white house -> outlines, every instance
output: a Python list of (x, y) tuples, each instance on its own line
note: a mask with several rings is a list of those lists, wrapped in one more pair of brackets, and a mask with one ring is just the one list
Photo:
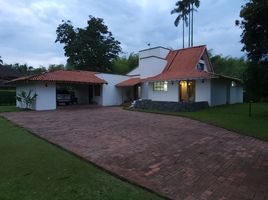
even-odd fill
[[(37, 110), (47, 110), (56, 109), (57, 92), (58, 88), (66, 87), (71, 88), (74, 92), (79, 104), (86, 104), (94, 102), (102, 106), (119, 105), (126, 101), (130, 101), (136, 99), (150, 99), (154, 101), (185, 102), (194, 102), (207, 101), (210, 106), (226, 104), (243, 103), (243, 87), (240, 79), (215, 74), (207, 53), (206, 46), (198, 46), (177, 50), (172, 50), (162, 47), (157, 47), (139, 51), (139, 66), (126, 75), (119, 75), (93, 72), (79, 71), (62, 71), (48, 72), (43, 74), (19, 78), (12, 81), (16, 84), (17, 95), (22, 91), (27, 91), (31, 90), (37, 94), (36, 102), (31, 108)], [(17, 102), (17, 107), (25, 107), (19, 102)]]

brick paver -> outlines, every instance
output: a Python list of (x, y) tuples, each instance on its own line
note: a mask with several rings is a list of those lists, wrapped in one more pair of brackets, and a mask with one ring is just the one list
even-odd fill
[(9, 113), (4, 113), (5, 117), (31, 130), (42, 137), (91, 161), (102, 167), (143, 186), (151, 189), (171, 199), (184, 199), (188, 200), (197, 199), (226, 199), (237, 200), (248, 199), (261, 200), (268, 199), (268, 143), (252, 138), (239, 135), (223, 129), (185, 118), (145, 113), (125, 111), (120, 108), (112, 107), (108, 108), (89, 108), (65, 109), (54, 111)]

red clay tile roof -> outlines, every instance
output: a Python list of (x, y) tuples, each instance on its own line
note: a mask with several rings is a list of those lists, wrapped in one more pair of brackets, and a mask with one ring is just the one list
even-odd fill
[(170, 52), (167, 56), (167, 62), (166, 66), (161, 74), (151, 77), (144, 79), (144, 81), (154, 81), (173, 80), (186, 79), (207, 78), (213, 76), (212, 69), (211, 72), (201, 71), (197, 70), (196, 67), (199, 61), (206, 50), (206, 46), (196, 46), (198, 47), (187, 48), (179, 50), (171, 51)]
[(78, 83), (97, 84), (102, 84), (107, 83), (105, 80), (101, 79), (94, 74), (96, 74), (95, 72), (83, 71), (70, 71), (58, 70), (60, 71), (48, 72), (38, 75), (28, 76), (15, 79), (10, 82), (27, 81), (44, 81), (59, 82), (74, 83)]
[(129, 79), (124, 81), (116, 85), (118, 87), (125, 87), (134, 86), (140, 83), (141, 83), (141, 79), (139, 78), (131, 78)]

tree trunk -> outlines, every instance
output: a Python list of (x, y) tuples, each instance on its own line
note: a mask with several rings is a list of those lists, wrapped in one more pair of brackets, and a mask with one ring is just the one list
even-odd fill
[(192, 3), (192, 23), (191, 24), (192, 26), (191, 33), (192, 31), (191, 35), (192, 39), (191, 37), (191, 45), (193, 48), (193, 43), (194, 35), (193, 37), (194, 24), (193, 26), (194, 20), (194, 7)]
[(185, 48), (185, 16), (183, 16), (183, 48)]
[(191, 45), (191, 10), (190, 12), (191, 7), (189, 4), (189, 15), (188, 24), (189, 28), (188, 39), (188, 47), (192, 46)]

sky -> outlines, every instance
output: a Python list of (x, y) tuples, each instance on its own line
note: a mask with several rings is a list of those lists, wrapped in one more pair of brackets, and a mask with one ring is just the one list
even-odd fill
[[(174, 21), (177, 15), (171, 15), (170, 12), (175, 6), (176, 0), (141, 0), (137, 1), (131, 0), (26, 0), (0, 0), (0, 55), (4, 63), (17, 63), (26, 64), (36, 67), (43, 66), (47, 67), (50, 64), (66, 64), (66, 58), (64, 55), (63, 44), (55, 43), (56, 35), (56, 29), (62, 20), (71, 20), (75, 27), (85, 27), (89, 15), (96, 17), (103, 18), (104, 22), (117, 40), (121, 42), (121, 46), (124, 54), (134, 53), (147, 48), (147, 43), (151, 43), (151, 47), (160, 46), (176, 49), (182, 48), (182, 26), (174, 27)], [(242, 45), (240, 41), (241, 30), (235, 26), (235, 20), (239, 18), (239, 13), (242, 5), (246, 4), (246, 0), (201, 0), (201, 4), (198, 10), (195, 14), (194, 45), (207, 45), (208, 49), (213, 49), (213, 53), (225, 56), (240, 57), (246, 54), (241, 51)]]

